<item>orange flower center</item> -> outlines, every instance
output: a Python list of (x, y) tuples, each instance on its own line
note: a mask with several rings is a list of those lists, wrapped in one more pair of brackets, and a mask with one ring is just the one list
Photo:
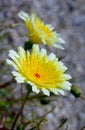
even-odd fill
[(40, 76), (37, 72), (35, 75), (36, 78), (40, 78)]

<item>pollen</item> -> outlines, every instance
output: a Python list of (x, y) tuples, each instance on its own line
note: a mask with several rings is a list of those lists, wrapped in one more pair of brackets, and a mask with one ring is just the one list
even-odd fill
[(40, 75), (37, 73), (35, 73), (35, 77), (38, 78), (40, 78)]

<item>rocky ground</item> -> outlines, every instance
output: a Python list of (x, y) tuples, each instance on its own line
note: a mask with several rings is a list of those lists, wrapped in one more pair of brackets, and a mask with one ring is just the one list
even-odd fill
[[(72, 78), (72, 82), (76, 85), (78, 85), (83, 91), (83, 95), (85, 95), (85, 55), (85, 4), (85, 0), (18, 0), (0, 0), (0, 29), (3, 29), (2, 30), (8, 26), (8, 24), (13, 23), (17, 23), (21, 22), (17, 15), (20, 10), (26, 11), (30, 14), (31, 12), (35, 12), (46, 22), (44, 23), (49, 23), (53, 25), (56, 31), (57, 30), (58, 31), (66, 42), (65, 46), (64, 44), (65, 49), (64, 51), (60, 50), (50, 47), (48, 49), (49, 51), (53, 51), (58, 57), (63, 57), (63, 61), (65, 64), (69, 69), (68, 73), (74, 78)], [(31, 108), (35, 108), (34, 110), (38, 113), (43, 114), (46, 110), (50, 110), (52, 105), (56, 105), (56, 107), (53, 112), (47, 115), (48, 121), (43, 127), (42, 130), (57, 130), (57, 128), (59, 124), (63, 119), (68, 118), (68, 120), (64, 127), (60, 130), (66, 130), (67, 125), (68, 126), (67, 130), (80, 130), (81, 127), (85, 125), (85, 101), (84, 101), (80, 99), (76, 99), (70, 94), (69, 93), (66, 97), (62, 97), (62, 96), (55, 101), (46, 106), (43, 106), (41, 111), (41, 106), (39, 103), (31, 105)], [(22, 45), (24, 40), (23, 35), (25, 32), (24, 28), (19, 25), (13, 29), (5, 29), (5, 31), (1, 31), (0, 46), (0, 80), (1, 82), (5, 82), (11, 79), (10, 70), (10, 69), (4, 62), (8, 56), (8, 50), (12, 48), (16, 48), (17, 46)], [(24, 109), (26, 109), (25, 114), (31, 109), (27, 107)]]

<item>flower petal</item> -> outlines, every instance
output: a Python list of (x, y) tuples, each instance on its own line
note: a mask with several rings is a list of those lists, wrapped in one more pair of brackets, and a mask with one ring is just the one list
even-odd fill
[(29, 19), (29, 18), (28, 14), (23, 11), (22, 11), (18, 13), (18, 15), (22, 20)]
[(66, 81), (61, 85), (63, 85), (63, 89), (70, 91), (71, 90), (71, 86), (72, 86), (70, 82)]
[(60, 89), (56, 89), (60, 94), (65, 95), (65, 92), (64, 91)]
[(59, 93), (56, 88), (50, 88), (50, 91), (54, 93), (55, 95), (59, 95)]
[(13, 76), (14, 75), (17, 82), (18, 83), (24, 83), (25, 78), (21, 76), (18, 72), (14, 71), (12, 71)]
[(47, 53), (46, 49), (41, 49), (41, 53), (42, 57), (46, 55)]
[(45, 95), (50, 96), (50, 93), (47, 89), (43, 88), (42, 87), (42, 91)]
[(16, 58), (14, 57), (19, 58), (19, 56), (14, 50), (10, 50), (9, 53), (9, 57), (13, 59), (14, 59)]
[(48, 62), (50, 60), (54, 60), (56, 57), (56, 55), (52, 53), (48, 56)]
[(38, 93), (40, 92), (38, 88), (34, 85), (32, 85), (32, 91)]
[(8, 59), (6, 60), (8, 64), (13, 66), (14, 68), (18, 69), (17, 65), (16, 64), (16, 63), (11, 60)]

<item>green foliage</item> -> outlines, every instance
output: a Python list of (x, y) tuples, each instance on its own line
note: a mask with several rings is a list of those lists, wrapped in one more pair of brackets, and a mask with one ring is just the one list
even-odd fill
[(31, 85), (26, 83), (26, 85), (28, 92), (32, 92), (32, 86)]
[(24, 126), (21, 124), (18, 126), (17, 126), (16, 130), (24, 130)]
[(6, 97), (8, 93), (8, 91), (5, 87), (5, 89), (0, 89), (0, 96), (2, 97)]
[(24, 44), (24, 48), (26, 51), (32, 48), (33, 45), (34, 44), (29, 41), (25, 41)]
[(6, 111), (7, 108), (6, 103), (7, 102), (0, 101), (0, 110), (2, 111)]
[(40, 102), (42, 105), (46, 105), (50, 103), (50, 99), (46, 97), (47, 98), (42, 98), (41, 97)]
[(78, 98), (79, 97), (82, 95), (82, 91), (76, 86), (73, 85), (71, 88), (71, 92), (70, 90), (71, 94), (72, 94), (76, 97)]

